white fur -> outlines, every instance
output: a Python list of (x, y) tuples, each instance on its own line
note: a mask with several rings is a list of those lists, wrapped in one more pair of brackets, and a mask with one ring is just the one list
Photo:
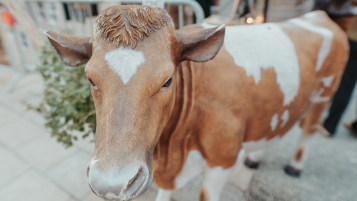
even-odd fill
[(156, 197), (155, 201), (171, 201), (171, 196), (173, 191), (169, 190), (166, 190), (159, 188), (158, 193)]
[(204, 179), (202, 185), (206, 191), (208, 198), (209, 201), (219, 201), (221, 193), (234, 168), (243, 157), (244, 155), (244, 150), (240, 150), (236, 163), (233, 167), (227, 169), (223, 169), (222, 167), (207, 168), (204, 175)]
[(258, 150), (247, 153), (248, 157), (251, 161), (258, 162), (260, 162), (265, 153), (265, 150), (267, 149), (263, 148), (262, 149), (258, 149)]
[[(208, 167), (206, 160), (202, 157), (201, 153), (197, 150), (191, 150), (189, 153), (184, 166), (181, 172), (175, 181), (176, 189), (181, 188), (192, 179), (204, 172), (204, 177), (203, 186), (208, 194), (210, 201), (218, 201), (220, 194), (232, 171), (235, 165), (228, 169), (224, 169), (220, 166), (212, 168)], [(171, 195), (171, 191), (167, 192), (162, 189), (162, 193), (157, 196), (156, 201), (168, 201)], [(245, 151), (242, 149), (239, 153), (236, 164), (243, 158)], [(164, 198), (158, 199), (159, 195)]]
[(333, 32), (328, 29), (316, 26), (306, 21), (299, 19), (292, 19), (288, 21), (303, 28), (315, 33), (317, 33), (323, 36), (323, 38), (324, 38), (319, 50), (318, 57), (316, 65), (316, 71), (319, 71), (321, 68), (324, 62), (330, 51), (334, 35)]
[(251, 141), (242, 143), (243, 145), (244, 150), (248, 153), (254, 151), (265, 148), (278, 141), (280, 138), (279, 136), (275, 136), (275, 137), (268, 140), (265, 138), (262, 139), (257, 141)]
[(313, 18), (317, 16), (317, 12), (310, 12), (305, 14), (304, 13), (304, 17), (309, 18)]
[(184, 166), (181, 172), (175, 180), (176, 188), (181, 188), (192, 179), (203, 172), (204, 169), (207, 165), (206, 161), (198, 150), (191, 150), (189, 153)]
[(283, 128), (281, 127), (285, 127), (284, 126), (288, 120), (289, 118), (289, 111), (287, 110), (285, 110), (281, 117), (282, 121), (283, 121), (280, 127)]
[(325, 77), (321, 79), (322, 84), (323, 82), (324, 87), (330, 87), (332, 83), (333, 79), (334, 81), (335, 75), (330, 75), (332, 76)]
[(136, 72), (138, 68), (141, 64), (145, 62), (145, 58), (142, 52), (133, 50), (127, 48), (121, 47), (118, 48), (105, 54), (105, 59), (112, 70), (119, 75), (122, 80), (124, 84), (127, 84), (131, 78)]
[(325, 88), (321, 88), (317, 91), (314, 91), (311, 96), (310, 99), (311, 102), (316, 104), (319, 103), (326, 102), (330, 100), (330, 97), (322, 97), (321, 94), (323, 93), (324, 89)]
[(279, 84), (280, 88), (284, 95), (283, 106), (288, 105), (297, 95), (300, 83), (298, 59), (293, 42), (291, 40), (278, 25), (271, 23), (256, 25), (237, 26), (227, 27), (226, 30), (224, 45), (226, 49), (233, 58), (236, 65), (244, 68), (248, 77), (252, 75), (257, 85), (261, 79), (261, 70), (272, 68), (276, 71), (277, 83)]
[(273, 132), (276, 128), (278, 123), (278, 114), (274, 114), (272, 118), (271, 119), (271, 124), (270, 122), (271, 129)]

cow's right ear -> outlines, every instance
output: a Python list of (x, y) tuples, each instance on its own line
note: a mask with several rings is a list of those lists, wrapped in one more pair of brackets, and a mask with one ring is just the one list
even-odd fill
[(191, 61), (200, 62), (204, 62), (213, 59), (223, 45), (225, 32), (225, 24), (217, 27), (208, 29), (202, 29), (190, 32), (180, 31), (181, 30), (176, 31), (178, 42), (178, 48), (180, 56), (179, 61), (187, 60)]
[(45, 35), (46, 35), (53, 46), (55, 48), (61, 59), (66, 65), (74, 67), (80, 66), (88, 61), (92, 55), (92, 44), (91, 37), (81, 37), (65, 34), (61, 34), (49, 31), (44, 31)]

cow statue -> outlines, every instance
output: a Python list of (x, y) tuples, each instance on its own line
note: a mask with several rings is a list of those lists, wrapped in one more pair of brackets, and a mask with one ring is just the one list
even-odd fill
[(300, 119), (303, 133), (294, 157), (285, 170), (288, 174), (297, 176), (302, 169), (307, 156), (308, 146), (319, 122), (319, 117), (337, 88), (348, 57), (349, 48), (346, 35), (323, 11), (312, 12), (300, 17), (279, 23), (225, 27), (224, 25), (211, 28), (207, 25), (191, 25), (175, 31), (171, 18), (164, 9), (152, 6), (127, 5), (109, 7), (98, 16), (93, 28), (92, 37), (80, 37), (46, 31), (46, 34), (65, 64), (74, 67), (87, 63), (85, 69), (91, 88), (96, 109), (97, 125), (95, 140), (95, 149), (87, 168), (88, 183), (93, 192), (103, 199), (121, 201), (134, 199), (145, 192), (153, 180), (160, 187), (158, 201), (170, 200), (172, 190), (183, 187), (190, 180), (202, 173), (204, 177), (200, 194), (200, 201), (218, 201), (224, 185), (238, 160), (246, 154), (246, 165), (256, 167), (259, 163), (266, 146), (279, 139)]

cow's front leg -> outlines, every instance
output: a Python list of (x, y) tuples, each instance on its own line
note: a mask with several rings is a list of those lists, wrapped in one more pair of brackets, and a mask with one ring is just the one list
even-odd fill
[(171, 196), (173, 191), (171, 190), (166, 190), (159, 188), (158, 193), (156, 197), (155, 201), (171, 201)]
[(208, 168), (205, 172), (200, 194), (200, 201), (219, 201), (220, 197), (220, 195), (228, 179), (232, 172), (233, 168), (234, 167), (232, 167), (228, 169), (224, 169), (221, 167), (217, 167), (213, 168)]
[(265, 150), (265, 148), (263, 148), (261, 149), (247, 153), (247, 156), (244, 162), (245, 166), (252, 169), (257, 169), (259, 166), (263, 156), (264, 156)]

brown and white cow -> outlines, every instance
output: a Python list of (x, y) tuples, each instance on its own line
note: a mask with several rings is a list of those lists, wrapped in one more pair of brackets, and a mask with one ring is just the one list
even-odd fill
[(170, 16), (162, 9), (155, 6), (112, 6), (99, 15), (91, 38), (83, 38), (50, 32), (45, 32), (66, 65), (77, 66), (87, 62), (85, 70), (91, 85), (97, 114), (97, 129), (95, 143), (95, 150), (87, 170), (89, 184), (94, 193), (107, 200), (130, 200), (145, 192), (153, 179), (158, 186), (163, 189), (159, 191), (159, 200), (169, 200), (171, 191), (183, 186), (198, 174), (204, 174), (200, 200), (218, 201), (220, 193), (239, 157), (247, 154), (246, 164), (254, 167), (260, 162), (264, 148), (281, 137), (292, 127), (294, 123), (302, 118), (303, 134), (294, 157), (285, 170), (295, 176), (301, 171), (307, 156), (307, 146), (316, 129), (320, 115), (338, 86), (347, 58), (349, 49), (345, 33), (321, 11), (309, 13), (301, 17), (280, 23), (272, 23), (257, 25), (207, 28), (210, 25), (194, 25), (175, 31)]

